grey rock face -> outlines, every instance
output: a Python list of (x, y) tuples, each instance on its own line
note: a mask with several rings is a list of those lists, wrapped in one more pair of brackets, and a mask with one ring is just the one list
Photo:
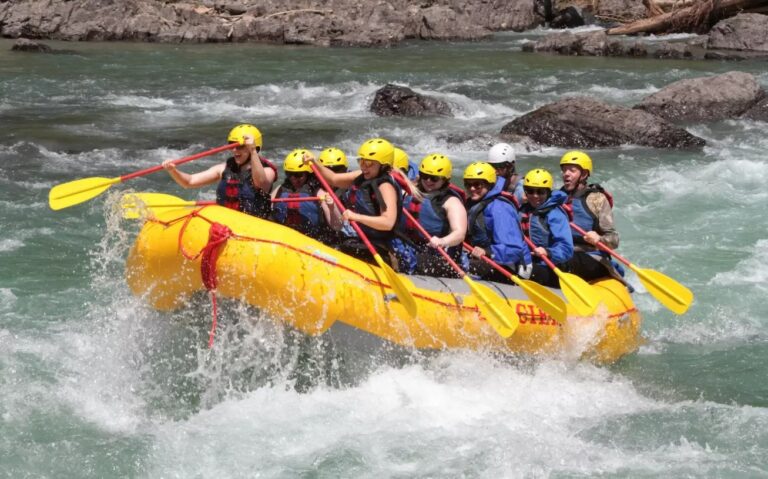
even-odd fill
[(525, 135), (543, 145), (573, 148), (611, 147), (626, 144), (634, 144), (662, 148), (686, 148), (703, 146), (705, 141), (655, 115), (639, 110), (604, 103), (590, 97), (574, 97), (546, 105), (522, 116), (505, 125), (501, 131), (502, 135), (514, 134)]
[(742, 13), (730, 18), (722, 20), (715, 25), (709, 33), (708, 48), (713, 49), (747, 50), (768, 52), (768, 15), (752, 13)]
[(376, 91), (370, 110), (379, 116), (407, 116), (411, 117), (430, 116), (451, 116), (450, 106), (444, 101), (427, 96), (419, 94), (407, 87), (388, 84)]
[(328, 46), (390, 46), (408, 38), (451, 40), (475, 40), (485, 38), (494, 30), (525, 30), (541, 24), (542, 19), (534, 14), (533, 0), (432, 0), (416, 3), (405, 0), (260, 0), (213, 1), (105, 0), (56, 1), (52, 0), (19, 0), (14, 2), (0, 1), (0, 35), (11, 38), (26, 37), (76, 41), (85, 40), (124, 40), (170, 42), (233, 42), (250, 41)]
[(730, 72), (722, 75), (682, 80), (673, 83), (642, 100), (635, 108), (649, 112), (671, 121), (706, 121), (719, 120), (739, 117), (757, 102), (762, 95), (762, 91), (754, 75), (742, 72)]

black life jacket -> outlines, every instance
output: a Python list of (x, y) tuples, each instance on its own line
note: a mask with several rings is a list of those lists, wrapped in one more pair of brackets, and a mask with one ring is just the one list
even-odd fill
[[(271, 199), (269, 192), (265, 192), (257, 188), (253, 183), (250, 168), (241, 168), (232, 156), (227, 161), (216, 191), (216, 200), (217, 204), (263, 218), (269, 218), (271, 211)], [(267, 159), (259, 157), (264, 167), (272, 168), (277, 176), (277, 168)]]

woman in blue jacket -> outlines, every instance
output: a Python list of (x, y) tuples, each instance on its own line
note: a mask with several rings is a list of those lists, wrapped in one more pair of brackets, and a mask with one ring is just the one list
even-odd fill
[[(529, 237), (535, 246), (533, 251), (536, 257), (546, 256), (561, 269), (565, 268), (567, 262), (572, 258), (574, 250), (568, 217), (562, 207), (568, 195), (561, 191), (553, 191), (553, 177), (549, 172), (543, 169), (535, 169), (528, 172), (524, 177), (523, 184), (526, 200), (522, 205), (520, 211), (521, 226), (525, 235)], [(531, 279), (543, 285), (553, 287), (559, 287), (559, 281), (557, 276), (541, 259), (537, 259), (533, 264)]]
[(481, 259), (486, 256), (510, 270), (527, 279), (530, 273), (531, 263), (530, 252), (524, 243), (516, 209), (510, 200), (501, 196), (506, 180), (497, 177), (495, 169), (489, 163), (477, 162), (469, 165), (464, 172), (464, 185), (467, 193), (468, 225), (467, 239), (473, 248), (470, 254), (470, 273), (482, 279), (510, 283), (509, 278), (499, 273)]

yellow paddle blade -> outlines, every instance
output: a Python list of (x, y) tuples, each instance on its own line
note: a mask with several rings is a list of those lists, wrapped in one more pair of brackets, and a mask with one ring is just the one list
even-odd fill
[(591, 316), (600, 302), (600, 297), (591, 285), (581, 278), (573, 274), (563, 272), (558, 268), (554, 268), (554, 270), (560, 280), (560, 285), (563, 292), (569, 303), (573, 305), (579, 316)]
[(49, 193), (49, 205), (52, 210), (58, 210), (82, 203), (97, 196), (113, 185), (121, 181), (121, 177), (112, 178), (92, 177), (90, 178), (80, 179), (54, 186)]
[(640, 268), (632, 264), (628, 264), (629, 268), (633, 270), (639, 277), (645, 288), (661, 303), (670, 310), (679, 315), (684, 314), (690, 306), (694, 298), (693, 294), (688, 288), (664, 274), (654, 270)]
[(540, 284), (529, 280), (525, 280), (512, 276), (513, 281), (522, 288), (532, 302), (544, 312), (561, 324), (565, 322), (567, 315), (567, 307), (564, 300), (551, 290)]
[(418, 308), (414, 298), (405, 285), (394, 270), (386, 263), (384, 261), (379, 254), (375, 254), (374, 257), (378, 265), (385, 273), (388, 279), (390, 285), (394, 291), (399, 301), (404, 307), (411, 317), (416, 317)]
[(192, 201), (187, 201), (172, 195), (160, 193), (130, 193), (124, 195), (121, 199), (121, 206), (123, 210), (123, 218), (128, 219), (138, 219), (150, 215), (157, 215), (155, 210), (163, 208), (181, 208), (189, 206), (196, 206), (196, 202)]
[(507, 338), (513, 334), (519, 325), (519, 318), (515, 311), (501, 298), (489, 288), (472, 280), (470, 277), (464, 274), (463, 279), (467, 283), (477, 299), (478, 306), (482, 315), (500, 336)]

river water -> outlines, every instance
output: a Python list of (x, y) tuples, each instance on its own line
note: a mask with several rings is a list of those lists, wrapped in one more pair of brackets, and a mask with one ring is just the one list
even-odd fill
[[(450, 155), (457, 171), (486, 154), (478, 145), (445, 143), (444, 134), (496, 132), (510, 119), (566, 95), (585, 94), (628, 106), (675, 80), (738, 70), (750, 72), (768, 89), (767, 64), (538, 56), (519, 52), (522, 41), (542, 33), (503, 34), (483, 43), (411, 43), (387, 50), (248, 45), (50, 44), (67, 54), (41, 55), (10, 53), (10, 40), (0, 43), (0, 477), (554, 477), (768, 477), (768, 264), (766, 123), (736, 120), (684, 126), (709, 144), (700, 151), (666, 151), (632, 146), (594, 151), (595, 178), (614, 194), (622, 253), (639, 266), (660, 270), (691, 288), (697, 299), (687, 314), (678, 318), (658, 304), (629, 272), (644, 319), (645, 346), (615, 364), (601, 367), (560, 357), (534, 362), (469, 352), (399, 352), (393, 357), (342, 361), (326, 341), (304, 339), (237, 303), (223, 303), (216, 348), (205, 349), (211, 307), (203, 296), (176, 313), (157, 313), (129, 293), (122, 268), (138, 224), (121, 220), (114, 205), (125, 190), (169, 192), (189, 199), (210, 198), (211, 191), (182, 191), (162, 172), (118, 185), (92, 201), (57, 212), (49, 210), (46, 196), (53, 185), (88, 176), (115, 177), (223, 144), (230, 126), (247, 120), (262, 129), (266, 156), (279, 160), (294, 147), (340, 146), (351, 155), (364, 139), (384, 135), (417, 158), (435, 151)], [(388, 82), (400, 83), (450, 102), (455, 118), (379, 119), (367, 111), (374, 91)], [(545, 167), (555, 171), (562, 149), (550, 148), (537, 152), (518, 151), (518, 169)], [(193, 172), (222, 158), (202, 159), (181, 168)]]

